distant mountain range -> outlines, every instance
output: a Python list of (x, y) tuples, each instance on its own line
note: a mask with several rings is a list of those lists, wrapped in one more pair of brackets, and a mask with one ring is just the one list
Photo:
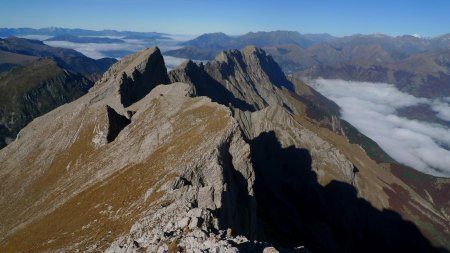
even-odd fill
[(202, 35), (195, 39), (183, 43), (183, 48), (166, 52), (167, 55), (198, 60), (211, 60), (214, 55), (223, 50), (243, 47), (250, 44), (262, 47), (273, 56), (287, 74), (291, 74), (299, 78), (315, 78), (319, 77), (361, 81), (384, 82), (395, 84), (401, 90), (417, 96), (428, 97), (450, 96), (450, 88), (448, 84), (450, 80), (450, 34), (432, 38), (420, 38), (408, 35), (395, 37), (381, 34), (363, 35), (357, 35), (342, 37), (336, 37), (326, 34), (319, 35), (303, 34), (287, 31), (276, 31), (274, 32), (266, 32), (250, 33), (240, 36), (233, 37), (218, 33)]
[(52, 27), (48, 28), (42, 28), (38, 29), (30, 28), (0, 28), (0, 37), (20, 36), (35, 35), (60, 36), (64, 35), (83, 36), (100, 36), (131, 37), (137, 37), (150, 39), (165, 38), (167, 34), (152, 32), (141, 32), (127, 31), (107, 30), (103, 30), (99, 31), (75, 28), (75, 29)]
[(73, 100), (85, 94), (91, 88), (93, 84), (116, 60), (111, 58), (107, 58), (96, 60), (89, 58), (74, 50), (47, 46), (40, 41), (23, 39), (15, 37), (0, 40), (0, 149), (12, 141), (23, 127), (36, 117), (48, 112), (57, 107)]
[(331, 41), (336, 38), (328, 34), (301, 34), (297, 32), (285, 31), (276, 31), (272, 32), (252, 32), (239, 36), (229, 36), (223, 33), (216, 33), (204, 34), (192, 40), (180, 44), (185, 47), (178, 50), (170, 51), (170, 55), (179, 57), (196, 59), (197, 60), (210, 60), (222, 50), (243, 48), (248, 45), (254, 45), (259, 47), (263, 47), (275, 45), (292, 44), (302, 47), (309, 47), (318, 44)]
[(22, 38), (39, 40), (50, 46), (75, 49), (89, 57), (97, 59), (104, 57), (120, 58), (150, 46), (159, 45), (163, 51), (170, 49), (179, 48), (178, 43), (182, 40), (183, 36), (172, 36), (164, 33), (106, 30), (99, 31), (82, 29), (50, 28), (32, 29), (34, 28), (0, 28), (0, 38), (18, 37)]
[(257, 32), (255, 33), (251, 32), (241, 36), (229, 36), (223, 33), (217, 33), (205, 34), (181, 44), (187, 46), (205, 48), (215, 48), (219, 49), (232, 48), (240, 48), (249, 45), (254, 45), (260, 47), (279, 44), (295, 44), (303, 47), (307, 47), (321, 43), (330, 41), (336, 38), (328, 34), (305, 34), (303, 35), (297, 32), (287, 31), (275, 31), (273, 32)]

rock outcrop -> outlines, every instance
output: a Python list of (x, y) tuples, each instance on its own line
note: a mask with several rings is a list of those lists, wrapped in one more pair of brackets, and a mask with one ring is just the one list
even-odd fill
[[(230, 102), (237, 101), (231, 105), (235, 105), (244, 110), (259, 110), (264, 108), (271, 103), (282, 103), (281, 98), (277, 94), (276, 89), (284, 87), (293, 90), (293, 85), (288, 81), (279, 67), (271, 57), (267, 57), (266, 53), (260, 49), (250, 46), (241, 51), (233, 50), (220, 53), (213, 61), (199, 67), (193, 66), (194, 63), (189, 62), (181, 66), (184, 71), (179, 71), (175, 70), (170, 73), (171, 81), (182, 81), (190, 83), (195, 83), (201, 94), (209, 95), (214, 98), (219, 102), (225, 101)], [(225, 90), (219, 93), (215, 90)]]
[[(141, 63), (135, 66), (133, 70), (129, 69), (123, 72), (120, 87), (121, 103), (126, 107), (140, 100), (154, 88), (158, 84), (169, 84), (169, 79), (167, 75), (167, 70), (160, 52), (158, 48), (154, 48), (156, 49), (145, 54), (140, 55), (135, 59), (124, 59), (124, 61), (141, 61)], [(141, 59), (147, 59), (144, 61)]]

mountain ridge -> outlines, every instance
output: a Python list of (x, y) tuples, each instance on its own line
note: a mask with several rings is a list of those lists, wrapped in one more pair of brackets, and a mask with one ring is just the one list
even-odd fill
[[(0, 179), (5, 183), (1, 185), (0, 213), (4, 219), (1, 228), (8, 232), (0, 241), (0, 250), (33, 251), (69, 251), (73, 250), (118, 252), (138, 250), (152, 252), (210, 250), (222, 252), (258, 252), (278, 249), (287, 252), (371, 252), (403, 250), (410, 252), (445, 252), (448, 246), (448, 203), (431, 200), (390, 171), (395, 164), (380, 163), (369, 157), (364, 149), (349, 142), (341, 122), (334, 113), (336, 109), (322, 97), (298, 83), (294, 85), (283, 74), (273, 59), (260, 49), (249, 47), (241, 51), (232, 50), (223, 53), (210, 63), (200, 64), (188, 62), (167, 73), (162, 56), (157, 48), (149, 48), (123, 59), (112, 66), (87, 94), (36, 119), (21, 131), (17, 139), (0, 152)], [(124, 86), (148, 86), (144, 89), (120, 89)], [(438, 187), (430, 183), (434, 198), (439, 192)], [(138, 98), (124, 105), (122, 97)], [(315, 101), (321, 101), (316, 108), (308, 108)], [(441, 187), (448, 185), (450, 181), (441, 179)], [(140, 75), (152, 78), (135, 78)], [(158, 85), (161, 80), (170, 82)]]
[(106, 30), (92, 30), (76, 28), (72, 29), (71, 28), (53, 27), (49, 27), (45, 28), (41, 28), (37, 29), (33, 28), (0, 28), (0, 36), (3, 37), (18, 36), (35, 35), (39, 35), (56, 36), (70, 34), (77, 36), (129, 36), (142, 35), (146, 36), (150, 38), (160, 38), (165, 36), (166, 34), (162, 33), (150, 32), (138, 32), (128, 31)]

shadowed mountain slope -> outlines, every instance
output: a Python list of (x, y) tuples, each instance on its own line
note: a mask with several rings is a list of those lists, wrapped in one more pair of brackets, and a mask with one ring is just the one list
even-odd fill
[(42, 42), (37, 40), (31, 40), (14, 37), (10, 37), (0, 41), (0, 50), (12, 53), (23, 55), (48, 58), (51, 58), (55, 61), (62, 67), (82, 74), (94, 80), (109, 68), (117, 60), (110, 58), (105, 58), (97, 60), (91, 59), (76, 51), (71, 49), (60, 48), (48, 46)]
[(0, 41), (0, 148), (2, 148), (13, 140), (19, 131), (34, 118), (44, 114), (61, 105), (72, 101), (87, 93), (94, 83), (116, 60), (107, 58), (98, 60), (91, 59), (73, 50), (45, 46), (42, 42), (11, 37)]
[(50, 111), (56, 107), (69, 102), (85, 94), (92, 85), (91, 81), (81, 74), (63, 69), (57, 63), (50, 59), (43, 59), (35, 61), (29, 65), (17, 68), (11, 71), (0, 79), (0, 149), (12, 141), (20, 130), (33, 119)]

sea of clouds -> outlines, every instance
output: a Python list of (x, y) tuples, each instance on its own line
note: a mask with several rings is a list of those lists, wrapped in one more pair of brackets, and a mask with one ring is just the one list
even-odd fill
[[(94, 59), (98, 59), (108, 57), (119, 59), (123, 57), (148, 47), (158, 46), (163, 54), (168, 69), (173, 69), (187, 59), (168, 56), (164, 56), (164, 52), (180, 48), (180, 43), (193, 38), (193, 36), (187, 35), (168, 35), (169, 39), (152, 39), (148, 40), (138, 39), (123, 39), (122, 37), (108, 36), (102, 36), (107, 38), (121, 39), (124, 43), (77, 43), (66, 41), (44, 41), (44, 43), (50, 46), (68, 48), (76, 50), (89, 57)], [(46, 40), (48, 37), (28, 35), (27, 38)], [(95, 37), (101, 37), (100, 35)]]
[(439, 124), (409, 119), (399, 116), (397, 110), (408, 107), (419, 105), (425, 105), (435, 112), (435, 116), (450, 123), (450, 98), (434, 99), (419, 98), (400, 91), (394, 85), (383, 83), (358, 82), (350, 81), (318, 79), (308, 81), (308, 84), (328, 98), (337, 103), (341, 108), (342, 118), (349, 122), (361, 132), (375, 141), (395, 160), (425, 173), (437, 176), (450, 177), (450, 127)]

